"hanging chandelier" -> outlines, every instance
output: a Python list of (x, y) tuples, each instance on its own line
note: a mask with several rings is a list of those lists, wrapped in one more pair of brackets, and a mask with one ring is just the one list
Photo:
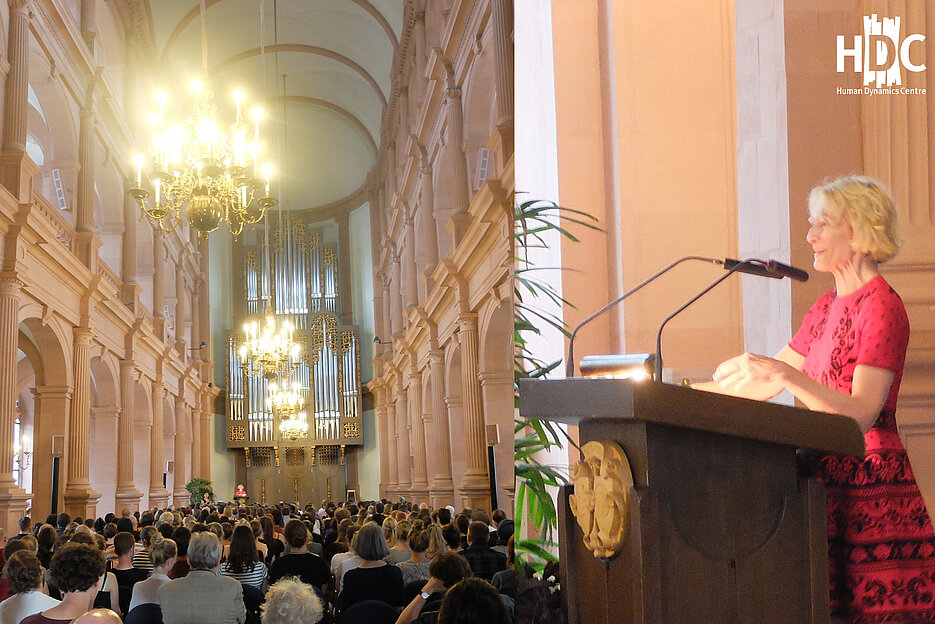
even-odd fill
[(204, 0), (201, 5), (202, 31), (202, 74), (207, 82), (194, 81), (191, 85), (194, 96), (193, 113), (182, 123), (168, 123), (165, 116), (168, 99), (165, 93), (156, 93), (159, 111), (148, 114), (152, 128), (152, 141), (149, 147), (150, 165), (146, 177), (153, 191), (153, 200), (149, 202), (150, 192), (143, 188), (144, 157), (141, 153), (134, 157), (136, 168), (136, 186), (127, 192), (152, 221), (164, 232), (172, 231), (184, 220), (203, 237), (226, 222), (232, 234), (238, 237), (245, 225), (259, 222), (267, 210), (279, 202), (269, 194), (270, 167), (258, 168), (258, 158), (264, 147), (260, 137), (260, 109), (254, 109), (252, 141), (249, 135), (250, 129), (241, 112), (242, 92), (235, 93), (236, 119), (228, 131), (222, 131), (207, 76), (207, 49), (204, 16)]
[(242, 371), (248, 376), (262, 376), (268, 380), (281, 379), (288, 379), (297, 368), (301, 351), (300, 345), (293, 340), (293, 327), (289, 322), (284, 320), (278, 325), (276, 317), (268, 306), (263, 322), (254, 321), (244, 325), (245, 339), (240, 349)]
[(288, 389), (280, 387), (276, 381), (269, 383), (267, 403), (274, 416), (280, 420), (279, 429), (282, 436), (294, 440), (300, 437), (306, 437), (308, 432), (308, 425), (305, 412), (300, 410), (305, 401), (300, 394), (300, 386), (297, 382), (293, 382), (292, 387)]

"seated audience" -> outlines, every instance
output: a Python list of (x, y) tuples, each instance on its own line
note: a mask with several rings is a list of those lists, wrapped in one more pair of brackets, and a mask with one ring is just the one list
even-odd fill
[(274, 531), (273, 519), (270, 516), (266, 515), (260, 518), (260, 523), (262, 531), (262, 535), (259, 541), (267, 546), (267, 551), (266, 562), (271, 564), (284, 552), (284, 544), (276, 535)]
[(408, 544), (411, 552), (411, 556), (408, 560), (395, 564), (401, 569), (404, 586), (417, 581), (426, 581), (430, 578), (429, 569), (430, 560), (426, 555), (426, 551), (429, 545), (430, 537), (430, 533), (426, 530), (416, 530), (409, 534)]
[(468, 531), (468, 548), (461, 553), (468, 561), (474, 575), (489, 582), (496, 573), (506, 568), (506, 556), (499, 552), (492, 550), (489, 545), (489, 536), (488, 525), (481, 521), (475, 521), (470, 523)]
[(423, 624), (434, 624), (437, 618), (437, 614), (445, 591), (464, 579), (471, 577), (472, 573), (465, 559), (458, 555), (451, 553), (442, 553), (432, 560), (429, 567), (430, 578), (420, 592), (402, 612), (396, 624), (409, 624), (414, 621)]
[(343, 611), (352, 605), (365, 600), (380, 600), (397, 607), (402, 607), (403, 593), (402, 573), (397, 567), (386, 563), (383, 559), (389, 552), (381, 527), (370, 521), (355, 533), (353, 541), (354, 551), (364, 560), (356, 569), (348, 571), (344, 577), (343, 587), (338, 599), (338, 608)]
[(349, 549), (347, 553), (339, 553), (334, 556), (331, 563), (331, 572), (335, 579), (335, 594), (341, 593), (343, 578), (347, 571), (357, 568), (364, 560), (354, 551), (352, 546), (353, 538), (357, 531), (361, 528), (360, 525), (353, 524), (347, 527), (346, 533), (349, 544)]
[[(142, 547), (134, 554), (132, 562), (134, 567), (150, 572), (154, 571), (150, 555), (150, 550), (153, 538), (158, 532), (156, 528), (151, 524), (147, 524), (140, 530), (140, 539)], [(144, 521), (152, 522), (152, 514), (144, 514)]]
[(388, 523), (395, 525), (394, 538), (395, 543), (391, 548), (390, 552), (386, 559), (387, 562), (394, 565), (407, 560), (413, 555), (409, 547), (408, 540), (411, 524), (407, 521), (396, 522), (392, 517), (388, 517), (384, 522), (384, 528)]
[(114, 552), (118, 557), (116, 565), (111, 569), (116, 581), (116, 585), (119, 589), (119, 599), (120, 613), (124, 616), (128, 612), (134, 585), (148, 577), (149, 573), (145, 570), (133, 567), (132, 563), (135, 541), (132, 534), (127, 532), (120, 532), (114, 538)]
[[(114, 611), (119, 611), (120, 607), (119, 596), (119, 587), (115, 575), (111, 572), (106, 572), (92, 606), (95, 608), (108, 608)], [(76, 532), (70, 542), (86, 544), (99, 549), (103, 557), (104, 541), (103, 536), (95, 535), (83, 532)]]
[(9, 537), (8, 541), (14, 541), (24, 536), (29, 535), (32, 528), (32, 522), (31, 517), (27, 515), (23, 517), (18, 521), (19, 533), (11, 537)]
[(323, 590), (330, 581), (330, 572), (323, 558), (308, 552), (307, 545), (309, 537), (307, 528), (301, 520), (293, 519), (286, 524), (285, 531), (285, 537), (290, 549), (289, 554), (280, 557), (273, 565), (270, 571), (270, 583), (274, 583), (286, 576), (299, 576), (302, 581)]
[(103, 554), (96, 546), (80, 543), (66, 543), (59, 548), (51, 559), (50, 576), (52, 581), (61, 592), (63, 597), (61, 603), (24, 618), (20, 624), (68, 624), (73, 620), (87, 612), (97, 594), (105, 575), (105, 559)]
[(220, 574), (234, 578), (244, 585), (250, 585), (262, 591), (268, 576), (268, 571), (262, 557), (258, 551), (253, 531), (249, 525), (239, 525), (233, 531), (230, 544), (227, 562), (221, 565)]
[(39, 530), (37, 536), (38, 548), (37, 555), (43, 568), (48, 569), (50, 566), (50, 562), (57, 537), (55, 528), (50, 524), (44, 524)]
[(72, 624), (121, 624), (121, 618), (110, 609), (100, 608), (96, 608), (91, 610), (74, 620)]
[(437, 619), (438, 624), (509, 624), (510, 620), (508, 611), (500, 595), (487, 581), (473, 577), (461, 581), (446, 591)]
[(174, 565), (169, 569), (168, 576), (171, 579), (181, 578), (187, 575), (190, 569), (188, 558), (188, 549), (190, 541), (192, 537), (192, 531), (183, 526), (174, 530), (172, 538), (176, 545), (177, 549), (176, 559)]
[(323, 607), (321, 601), (313, 588), (306, 584), (293, 578), (284, 578), (271, 586), (266, 596), (265, 603), (261, 606), (262, 624), (315, 624), (323, 618)]
[(212, 532), (202, 532), (193, 536), (189, 547), (188, 554), (191, 570), (185, 577), (165, 582), (157, 591), (164, 624), (188, 624), (196, 622), (203, 624), (229, 624), (233, 622), (244, 624), (246, 615), (241, 584), (232, 578), (217, 575), (221, 554), (221, 543)]
[(38, 558), (30, 550), (22, 549), (11, 554), (7, 559), (5, 569), (12, 596), (0, 603), (0, 624), (18, 624), (26, 617), (54, 607), (61, 602), (42, 593), (43, 581), (42, 571)]
[(514, 569), (515, 561), (514, 540), (513, 535), (510, 535), (507, 546), (508, 550), (507, 554), (506, 569), (495, 574), (492, 579), (491, 584), (502, 594), (515, 599), (518, 576), (517, 571)]
[(448, 548), (448, 552), (457, 553), (462, 552), (461, 534), (457, 527), (453, 524), (448, 524), (442, 528), (442, 534)]
[(177, 545), (173, 539), (164, 539), (153, 545), (150, 552), (151, 558), (154, 568), (153, 574), (146, 579), (137, 582), (132, 589), (131, 599), (128, 608), (128, 612), (140, 604), (158, 603), (158, 597), (157, 593), (160, 586), (170, 580), (168, 573), (176, 562), (177, 554)]

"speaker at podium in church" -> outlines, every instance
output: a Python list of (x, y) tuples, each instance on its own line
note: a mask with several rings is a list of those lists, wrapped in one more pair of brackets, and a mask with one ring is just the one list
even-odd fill
[(800, 475), (798, 454), (808, 452), (864, 455), (864, 440), (856, 422), (846, 417), (724, 396), (648, 379), (643, 380), (604, 378), (519, 381), (521, 416), (578, 426), (583, 458), (572, 470), (573, 483), (559, 492), (559, 547), (561, 582), (570, 624), (697, 624), (828, 623), (827, 525), (823, 487), (817, 481)]

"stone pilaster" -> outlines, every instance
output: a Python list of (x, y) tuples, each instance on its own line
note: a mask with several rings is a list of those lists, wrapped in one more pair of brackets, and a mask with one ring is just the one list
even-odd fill
[(68, 432), (67, 480), (64, 495), (65, 510), (72, 516), (79, 515), (83, 517), (94, 515), (100, 494), (91, 489), (89, 477), (90, 455), (90, 405), (91, 401), (90, 380), (90, 344), (93, 331), (88, 327), (75, 327), (74, 332), (74, 350), (73, 365), (75, 385), (70, 414)]
[(498, 116), (497, 125), (502, 126), (506, 125), (512, 127), (513, 123), (513, 111), (514, 57), (511, 36), (513, 29), (513, 0), (491, 0), (491, 17), (494, 32), (493, 43), (495, 63), (495, 76), (497, 111)]
[[(432, 179), (432, 166), (423, 154), (420, 167), (421, 201), (416, 217), (416, 228), (415, 239), (416, 243), (415, 258), (419, 274), (422, 278), (427, 280), (436, 267), (439, 261), (439, 238), (446, 235), (445, 230), (437, 226), (434, 197), (434, 187)], [(425, 282), (423, 296), (428, 293), (429, 284)]]
[(94, 188), (95, 176), (95, 124), (94, 113), (91, 105), (92, 99), (89, 94), (87, 105), (80, 110), (78, 156), (80, 165), (77, 182), (75, 209), (75, 252), (79, 259), (95, 274), (97, 269), (98, 251), (101, 246), (101, 241), (94, 232), (94, 218), (95, 196)]
[(376, 414), (378, 427), (378, 434), (380, 458), (380, 471), (381, 481), (379, 491), (380, 497), (386, 497), (386, 490), (389, 483), (390, 468), (389, 467), (389, 435), (387, 417), (386, 392), (382, 385), (377, 385), (374, 389)]
[(21, 296), (21, 283), (14, 275), (3, 273), (0, 277), (0, 523), (9, 530), (16, 526), (15, 522), (25, 513), (27, 496), (25, 491), (14, 483), (12, 468), (14, 456), (13, 449), (14, 445), (13, 434), (16, 415), (17, 382), (18, 320), (17, 314)]
[(386, 485), (387, 497), (394, 496), (398, 490), (399, 479), (397, 422), (396, 419), (396, 406), (392, 401), (392, 397), (388, 397), (386, 406), (387, 437), (389, 472), (388, 471), (389, 479)]
[[(186, 421), (186, 409), (184, 396), (175, 397), (175, 427), (174, 454), (173, 461), (174, 465), (173, 476), (173, 503), (176, 507), (186, 505), (190, 499), (185, 486), (187, 481), (185, 477), (186, 471), (185, 466), (186, 444), (188, 425)], [(184, 382), (179, 385), (184, 387)]]
[(466, 469), (458, 489), (460, 504), (464, 506), (489, 508), (490, 502), (486, 450), (485, 421), (483, 412), (482, 391), (478, 376), (478, 337), (477, 318), (475, 314), (463, 314), (458, 317), (458, 337), (461, 349), (461, 359), (463, 403), (462, 409), (466, 463)]
[[(123, 283), (120, 295), (122, 301), (126, 304), (137, 304), (141, 288), (137, 280), (137, 259), (136, 255), (137, 239), (137, 221), (140, 209), (136, 201), (124, 193), (123, 214), (124, 229), (122, 237), (121, 266), (121, 279)], [(135, 186), (135, 181), (128, 179), (125, 183), (125, 191)]]
[(213, 394), (209, 391), (204, 393), (202, 400), (203, 402), (203, 417), (200, 424), (201, 428), (201, 432), (200, 439), (195, 442), (200, 443), (202, 451), (202, 457), (201, 470), (199, 476), (204, 479), (211, 480), (211, 454), (213, 447), (211, 440), (210, 427), (213, 416), (213, 406), (212, 408)]
[(431, 503), (434, 508), (454, 503), (454, 488), (452, 476), (448, 410), (445, 400), (444, 381), (445, 377), (443, 351), (434, 348), (430, 353), (429, 363), (432, 377), (432, 407), (433, 415), (432, 424), (433, 464), (431, 468), (432, 478), (430, 492)]
[(164, 424), (164, 405), (165, 387), (161, 380), (153, 381), (152, 388), (153, 414), (150, 441), (150, 479), (149, 502), (150, 506), (166, 507), (169, 495), (163, 484), (164, 465), (163, 452)]
[(402, 293), (403, 285), (401, 265), (401, 259), (398, 254), (394, 254), (392, 260), (391, 283), (390, 287), (391, 301), (390, 309), (391, 319), (391, 329), (394, 336), (403, 332), (403, 328), (404, 322)]
[(175, 291), (176, 296), (174, 329), (176, 342), (176, 348), (184, 359), (187, 355), (188, 343), (186, 339), (186, 327), (188, 320), (186, 307), (187, 295), (185, 284), (184, 257), (180, 257), (176, 264)]
[(166, 270), (167, 262), (165, 244), (165, 234), (155, 227), (153, 233), (153, 253), (154, 269), (152, 285), (152, 311), (154, 318), (156, 336), (161, 340), (165, 340), (165, 328), (166, 324), (165, 303)]
[(141, 494), (134, 485), (133, 472), (133, 443), (136, 377), (137, 373), (134, 362), (130, 360), (122, 360), (120, 366), (120, 392), (121, 408), (118, 422), (117, 451), (116, 505), (119, 510), (125, 507), (132, 509), (138, 509), (141, 498)]
[(405, 294), (404, 309), (410, 309), (415, 307), (419, 304), (418, 291), (418, 283), (417, 270), (415, 258), (415, 239), (414, 224), (413, 220), (407, 218), (404, 222), (404, 243), (402, 263), (402, 270), (404, 274), (405, 286)]
[(204, 417), (203, 407), (202, 409), (201, 391), (196, 394), (196, 404), (191, 411), (191, 427), (192, 439), (190, 459), (191, 473), (192, 478), (200, 477), (201, 473), (202, 455), (202, 446), (200, 438), (201, 428), (201, 422)]
[(3, 120), (3, 145), (0, 157), (0, 182), (10, 190), (20, 203), (26, 203), (31, 200), (32, 178), (38, 170), (28, 157), (25, 152), (28, 112), (29, 47), (30, 42), (29, 13), (27, 0), (8, 0), (9, 8), (9, 34), (7, 59), (10, 64), (10, 69), (6, 77), (5, 86)]
[(408, 394), (408, 405), (410, 413), (411, 438), (412, 442), (411, 454), (413, 458), (412, 475), (412, 492), (414, 499), (418, 502), (428, 502), (428, 488), (425, 432), (422, 414), (422, 391), (421, 376), (415, 373), (409, 375)]
[(412, 479), (410, 440), (411, 430), (407, 391), (403, 384), (402, 375), (397, 376), (396, 401), (397, 440), (398, 492), (404, 495), (411, 495)]

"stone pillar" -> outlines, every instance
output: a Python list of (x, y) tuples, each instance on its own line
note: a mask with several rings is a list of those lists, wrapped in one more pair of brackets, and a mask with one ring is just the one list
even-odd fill
[(166, 507), (169, 495), (163, 484), (164, 464), (163, 456), (164, 432), (164, 405), (165, 387), (160, 378), (152, 384), (153, 415), (150, 442), (150, 481), (149, 502), (150, 506)]
[(402, 291), (403, 286), (402, 281), (401, 260), (400, 256), (394, 253), (392, 260), (391, 287), (390, 289), (391, 297), (391, 304), (390, 308), (392, 335), (403, 333), (404, 319), (402, 301)]
[(8, 0), (9, 8), (9, 34), (7, 59), (11, 65), (5, 83), (3, 119), (3, 144), (0, 159), (0, 182), (10, 190), (20, 203), (27, 203), (31, 201), (32, 179), (38, 169), (27, 156), (25, 150), (28, 117), (29, 31), (29, 12), (27, 0)]
[(125, 359), (120, 362), (121, 406), (118, 424), (117, 453), (116, 505), (119, 510), (125, 507), (132, 509), (138, 509), (141, 498), (141, 494), (134, 485), (133, 472), (133, 441), (136, 382), (133, 380), (137, 373), (133, 360)]
[(64, 496), (65, 509), (71, 516), (80, 515), (84, 517), (95, 514), (97, 500), (101, 495), (91, 489), (89, 477), (90, 447), (90, 405), (91, 401), (90, 378), (90, 344), (93, 331), (88, 327), (75, 327), (74, 332), (74, 349), (73, 366), (75, 382), (67, 435), (68, 443), (67, 478)]
[(410, 415), (413, 464), (412, 469), (412, 494), (418, 502), (428, 502), (428, 488), (425, 432), (422, 414), (422, 393), (421, 376), (415, 373), (409, 375), (408, 396), (408, 403)]
[(458, 337), (461, 349), (463, 408), (463, 422), (466, 469), (458, 489), (461, 505), (474, 508), (478, 507), (489, 508), (490, 502), (486, 451), (485, 420), (483, 410), (482, 391), (478, 376), (478, 337), (477, 318), (475, 314), (461, 314), (458, 318)]
[(514, 76), (513, 47), (511, 39), (511, 34), (513, 30), (513, 0), (491, 0), (491, 16), (494, 34), (493, 41), (495, 64), (495, 77), (498, 126), (507, 125), (512, 127), (513, 119), (513, 86)]
[[(64, 510), (63, 494), (65, 453), (63, 432), (67, 431), (73, 388), (69, 386), (37, 386), (31, 389), (34, 399), (33, 460), (32, 508), (37, 511), (36, 517), (43, 517), (52, 511), (53, 462), (56, 457), (60, 464), (58, 483), (58, 496), (55, 502), (57, 513)], [(56, 445), (55, 438), (61, 438), (61, 442)], [(53, 458), (53, 451), (57, 451), (57, 455)]]
[(187, 354), (188, 342), (186, 339), (186, 326), (188, 322), (186, 311), (186, 302), (187, 292), (185, 284), (184, 259), (181, 255), (176, 265), (175, 290), (176, 299), (175, 308), (175, 320), (174, 325), (175, 329), (176, 347), (179, 352), (183, 355), (183, 359)]
[(201, 306), (199, 293), (200, 289), (197, 285), (192, 291), (190, 296), (191, 324), (191, 343), (193, 351), (191, 352), (194, 359), (201, 360), (207, 349), (201, 350), (200, 345), (203, 338), (201, 328), (201, 317), (200, 310)]
[[(427, 279), (438, 265), (439, 257), (439, 237), (445, 234), (444, 229), (440, 228), (436, 222), (437, 216), (435, 212), (434, 191), (432, 176), (432, 167), (425, 154), (423, 154), (420, 167), (421, 201), (419, 208), (416, 214), (416, 226), (415, 239), (416, 243), (415, 258), (419, 274)], [(426, 282), (422, 282), (419, 287), (422, 291), (421, 300), (427, 293), (430, 285)]]
[(409, 112), (410, 108), (409, 92), (407, 87), (402, 87), (399, 91), (398, 109), (399, 125), (402, 137), (406, 138), (410, 135)]
[(81, 0), (80, 13), (80, 23), (82, 36), (93, 56), (96, 36), (96, 0)]
[(414, 16), (413, 37), (415, 44), (415, 50), (414, 54), (415, 60), (416, 91), (414, 95), (418, 101), (422, 101), (428, 82), (425, 76), (426, 54), (427, 43), (426, 39), (425, 16), (424, 4), (421, 8), (417, 8)]
[[(184, 396), (181, 395), (175, 398), (175, 432), (173, 461), (174, 465), (173, 476), (173, 503), (176, 507), (188, 504), (189, 496), (185, 487), (186, 481), (185, 477), (186, 433), (187, 428), (185, 401)], [(179, 384), (184, 389), (184, 380)]]
[(419, 302), (418, 291), (418, 287), (417, 270), (415, 258), (415, 246), (414, 223), (412, 219), (407, 218), (404, 222), (404, 243), (402, 265), (405, 283), (405, 294), (404, 309), (408, 310), (417, 306)]
[(153, 257), (154, 263), (152, 303), (152, 312), (154, 317), (155, 333), (161, 341), (165, 341), (165, 329), (167, 321), (165, 311), (165, 290), (167, 261), (165, 247), (165, 234), (155, 227), (153, 233)]
[(387, 170), (386, 174), (387, 178), (387, 194), (386, 198), (387, 210), (392, 203), (394, 198), (397, 193), (397, 172), (396, 167), (397, 163), (396, 152), (396, 144), (395, 141), (389, 144), (387, 148)]
[(338, 249), (338, 278), (339, 298), (341, 306), (340, 322), (345, 325), (353, 325), (353, 305), (351, 276), (350, 267), (351, 263), (350, 250), (349, 217), (348, 212), (336, 217), (339, 238)]
[(396, 400), (397, 440), (398, 492), (407, 496), (411, 495), (412, 479), (412, 470), (410, 444), (411, 427), (410, 422), (407, 391), (403, 384), (402, 376), (397, 377)]
[(379, 491), (380, 498), (387, 496), (386, 491), (389, 484), (390, 467), (389, 460), (389, 435), (387, 419), (386, 392), (382, 385), (378, 385), (374, 388), (376, 417), (377, 417), (380, 465), (380, 475), (381, 479)]
[[(121, 264), (121, 279), (123, 283), (120, 295), (123, 303), (136, 305), (141, 288), (137, 280), (137, 259), (136, 255), (137, 239), (137, 230), (136, 226), (140, 208), (135, 200), (125, 194), (124, 199), (123, 213), (124, 229), (122, 239)], [(135, 186), (135, 181), (128, 179), (125, 183), (125, 191)]]
[(201, 430), (201, 422), (204, 417), (202, 395), (201, 391), (196, 394), (196, 405), (192, 408), (191, 415), (191, 454), (190, 458), (191, 474), (191, 478), (201, 477), (202, 453), (202, 441), (200, 440)]
[(26, 503), (26, 492), (15, 485), (12, 472), (14, 456), (13, 449), (13, 439), (14, 421), (16, 417), (18, 332), (18, 312), (21, 295), (21, 283), (13, 274), (3, 273), (0, 277), (0, 520), (9, 532), (16, 526), (15, 522), (25, 513)]
[(432, 400), (433, 422), (432, 432), (433, 458), (434, 462), (431, 468), (432, 478), (430, 492), (430, 496), (433, 507), (443, 506), (454, 502), (454, 488), (452, 479), (451, 456), (448, 412), (445, 400), (445, 377), (443, 351), (434, 347), (429, 353), (429, 363), (432, 379)]
[(77, 257), (95, 274), (97, 269), (98, 251), (102, 243), (94, 232), (94, 219), (95, 197), (94, 189), (95, 175), (95, 123), (93, 110), (91, 105), (92, 97), (89, 92), (87, 105), (80, 112), (78, 156), (79, 161), (75, 213), (75, 249)]
[(202, 398), (203, 404), (203, 417), (200, 424), (201, 428), (200, 435), (200, 439), (196, 441), (201, 445), (202, 459), (200, 477), (211, 481), (211, 455), (213, 447), (210, 431), (211, 420), (214, 414), (212, 404), (213, 396), (210, 391), (204, 393)]
[[(387, 439), (389, 462), (389, 481), (386, 485), (388, 497), (397, 495), (399, 482), (398, 445), (398, 441), (396, 413), (396, 405), (392, 401), (392, 397), (388, 397), (386, 405)], [(391, 392), (388, 387), (387, 393)]]
[[(385, 277), (382, 285), (383, 299), (382, 297), (383, 308), (382, 312), (383, 324), (385, 335), (381, 335), (381, 339), (385, 341), (389, 341), (395, 333), (392, 321), (392, 314), (391, 310), (392, 304), (392, 295), (389, 281)], [(392, 347), (385, 346), (384, 351)]]
[(461, 89), (456, 85), (453, 71), (449, 66), (446, 79), (447, 84), (446, 99), (447, 135), (446, 148), (449, 152), (449, 157), (452, 168), (450, 183), (452, 187), (453, 206), (451, 207), (450, 220), (445, 226), (449, 233), (450, 243), (448, 249), (453, 250), (457, 248), (471, 220), (468, 212), (470, 199), (466, 157), (464, 151), (463, 116), (461, 96)]

